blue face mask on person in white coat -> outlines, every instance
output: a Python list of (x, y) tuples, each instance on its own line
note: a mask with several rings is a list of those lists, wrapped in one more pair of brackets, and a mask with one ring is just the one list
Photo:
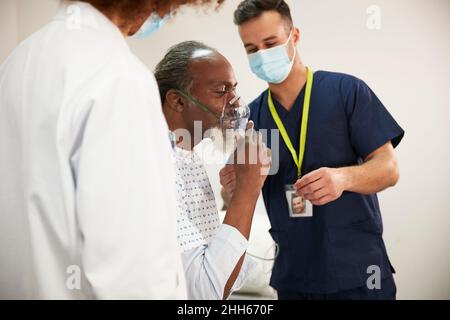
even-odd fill
[(171, 19), (171, 15), (169, 14), (165, 15), (162, 19), (157, 13), (152, 13), (149, 17), (144, 23), (141, 27), (131, 38), (136, 39), (143, 39), (149, 37), (161, 29), (161, 28), (167, 21)]
[(289, 57), (287, 48), (293, 33), (291, 32), (288, 39), (285, 44), (274, 47), (269, 49), (261, 50), (255, 53), (250, 54), (248, 57), (251, 69), (260, 79), (272, 84), (278, 84), (283, 82), (289, 75), (294, 63), (296, 55), (296, 50), (294, 50), (294, 55), (291, 61)]

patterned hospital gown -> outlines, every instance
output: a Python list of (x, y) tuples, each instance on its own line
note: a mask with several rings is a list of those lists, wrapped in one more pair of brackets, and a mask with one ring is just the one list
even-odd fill
[[(187, 151), (174, 147), (176, 173), (177, 195), (179, 210), (177, 217), (177, 235), (180, 246), (185, 267), (189, 299), (222, 299), (223, 291), (228, 278), (235, 266), (233, 261), (237, 262), (246, 249), (248, 242), (236, 228), (222, 224), (217, 209), (214, 194), (205, 168), (202, 161), (195, 152)], [(237, 290), (243, 286), (250, 273), (254, 270), (256, 263), (245, 254), (242, 268), (230, 292)]]
[(177, 235), (182, 251), (186, 251), (209, 243), (214, 235), (216, 234), (221, 222), (219, 217), (215, 199), (206, 170), (201, 160), (195, 152), (187, 151), (176, 147), (175, 151), (176, 171), (177, 199), (179, 210), (177, 217), (178, 230)]

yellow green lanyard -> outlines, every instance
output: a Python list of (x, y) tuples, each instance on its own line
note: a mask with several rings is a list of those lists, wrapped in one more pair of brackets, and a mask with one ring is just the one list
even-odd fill
[(301, 177), (301, 172), (305, 150), (306, 142), (306, 138), (308, 122), (310, 105), (310, 101), (312, 89), (313, 79), (313, 72), (307, 67), (307, 75), (306, 88), (303, 107), (302, 116), (301, 128), (300, 133), (300, 146), (299, 155), (297, 156), (296, 150), (295, 150), (287, 132), (275, 108), (272, 98), (271, 92), (269, 89), (268, 99), (268, 103), (270, 111), (275, 122), (281, 134), (284, 141), (292, 156), (295, 163), (298, 168), (298, 177)]

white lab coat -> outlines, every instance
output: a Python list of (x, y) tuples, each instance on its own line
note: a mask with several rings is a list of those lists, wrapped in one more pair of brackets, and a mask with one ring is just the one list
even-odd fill
[(54, 20), (18, 46), (0, 68), (0, 298), (75, 299), (93, 298), (106, 299), (159, 299), (186, 298), (186, 291), (180, 253), (176, 238), (176, 204), (173, 166), (167, 127), (162, 113), (157, 84), (152, 74), (130, 51), (119, 29), (97, 10), (85, 3), (75, 3), (75, 7), (63, 4)]

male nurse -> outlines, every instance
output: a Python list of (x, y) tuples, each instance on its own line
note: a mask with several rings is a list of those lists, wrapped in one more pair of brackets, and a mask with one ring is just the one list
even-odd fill
[[(268, 177), (263, 188), (263, 197), (271, 224), (270, 233), (280, 249), (273, 268), (271, 286), (277, 290), (279, 299), (396, 299), (396, 289), (391, 266), (382, 237), (383, 228), (377, 193), (396, 184), (399, 178), (399, 169), (394, 151), (405, 133), (374, 93), (362, 80), (347, 74), (313, 70), (303, 64), (297, 48), (301, 32), (294, 26), (288, 3), (278, 0), (244, 0), (237, 8), (234, 17), (253, 72), (269, 86), (251, 104), (251, 117), (257, 130), (279, 130), (278, 138), (271, 141), (272, 134), (267, 134), (268, 147), (279, 146), (278, 154), (272, 150), (274, 162), (279, 161), (279, 169), (276, 174)], [(221, 171), (221, 181), (226, 190), (232, 193), (235, 183), (233, 170), (228, 166)], [(305, 210), (300, 214), (296, 211), (297, 195), (305, 200)]]

